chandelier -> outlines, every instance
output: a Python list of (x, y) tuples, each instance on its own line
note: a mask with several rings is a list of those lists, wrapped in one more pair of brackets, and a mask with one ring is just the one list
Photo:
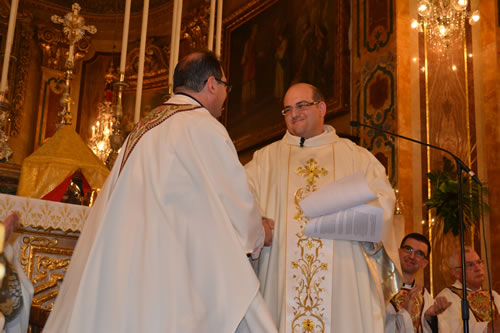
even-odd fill
[(420, 0), (417, 4), (417, 11), (419, 18), (418, 20), (413, 20), (411, 24), (413, 28), (421, 31), (426, 30), (428, 44), (435, 48), (443, 54), (453, 45), (462, 40), (464, 36), (465, 21), (472, 25), (480, 19), (478, 10), (472, 12), (468, 11), (468, 0)]
[(100, 160), (106, 163), (109, 155), (112, 151), (112, 148), (110, 142), (110, 137), (113, 132), (113, 123), (115, 119), (112, 103), (113, 92), (113, 88), (112, 84), (117, 78), (115, 70), (113, 66), (113, 62), (111, 62), (105, 75), (105, 102), (97, 104), (98, 114), (95, 124), (91, 127), (92, 135), (89, 141), (89, 147)]

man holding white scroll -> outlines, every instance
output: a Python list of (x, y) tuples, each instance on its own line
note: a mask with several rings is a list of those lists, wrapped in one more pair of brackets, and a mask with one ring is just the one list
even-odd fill
[[(333, 332), (384, 332), (384, 312), (386, 303), (396, 291), (390, 289), (390, 282), (399, 276), (393, 262), (399, 267), (396, 238), (392, 224), (395, 195), (386, 177), (384, 168), (370, 152), (348, 140), (339, 138), (332, 127), (324, 124), (326, 105), (323, 95), (315, 86), (299, 82), (289, 88), (284, 98), (284, 108), (282, 112), (288, 130), (282, 139), (256, 152), (252, 160), (246, 166), (250, 185), (258, 201), (262, 215), (276, 220), (272, 247), (264, 249), (259, 260), (255, 265), (261, 284), (261, 291), (280, 332), (310, 331)], [(333, 214), (345, 214), (337, 220), (336, 233), (344, 236), (337, 238), (331, 234), (315, 238), (307, 237), (305, 227), (312, 218), (304, 213), (301, 201), (326, 185), (333, 184), (340, 180), (344, 183), (336, 190), (338, 199), (344, 201), (340, 207), (335, 207), (337, 202), (329, 195), (323, 198), (327, 205), (320, 204), (320, 218)], [(347, 217), (346, 209), (353, 209), (352, 216), (359, 216), (359, 207), (366, 204), (379, 209), (380, 213), (379, 229), (373, 229), (374, 238), (360, 238), (353, 240), (344, 238), (345, 230), (362, 230), (366, 237), (366, 224), (360, 228), (356, 218)], [(359, 193), (368, 196), (363, 200), (359, 200)]]

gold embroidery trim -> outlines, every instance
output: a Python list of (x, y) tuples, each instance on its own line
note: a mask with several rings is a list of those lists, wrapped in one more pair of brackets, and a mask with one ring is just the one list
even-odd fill
[[(480, 290), (476, 291), (467, 291), (467, 298), (469, 302), (469, 307), (478, 322), (487, 322), (491, 321), (490, 301), (491, 299), (488, 291), (484, 290)], [(462, 289), (451, 286), (449, 289), (458, 296), (462, 299), (463, 297)], [(495, 303), (493, 301), (493, 309), (494, 313), (499, 313)]]
[(300, 232), (296, 234), (297, 238), (297, 248), (300, 249), (300, 258), (290, 263), (293, 273), (292, 277), (296, 281), (295, 294), (293, 299), (296, 303), (292, 306), (294, 318), (291, 323), (292, 332), (325, 332), (323, 297), (324, 291), (322, 284), (325, 278), (319, 274), (321, 271), (328, 270), (328, 263), (322, 262), (319, 257), (321, 248), (323, 248), (323, 244), (320, 239), (305, 237), (304, 227), (307, 223), (308, 219), (304, 214), (299, 204), (304, 198), (305, 194), (313, 192), (317, 190), (317, 182), (320, 176), (327, 176), (327, 170), (319, 167), (317, 162), (313, 159), (309, 159), (303, 167), (299, 167), (296, 171), (297, 175), (305, 177), (306, 182), (306, 186), (297, 190), (294, 195), (294, 203), (297, 211), (294, 217), (294, 221), (300, 222)]

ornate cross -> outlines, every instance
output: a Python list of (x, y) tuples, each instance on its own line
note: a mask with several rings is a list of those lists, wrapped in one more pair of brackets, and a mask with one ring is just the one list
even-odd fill
[(75, 44), (81, 40), (85, 34), (86, 31), (94, 35), (97, 31), (96, 27), (92, 25), (85, 25), (85, 19), (79, 13), (81, 9), (80, 5), (77, 3), (72, 4), (72, 12), (67, 13), (63, 18), (57, 15), (53, 15), (51, 19), (54, 23), (63, 25), (63, 31), (68, 41), (69, 45), (69, 53), (68, 58), (66, 62), (66, 67), (72, 70), (74, 62), (74, 48)]

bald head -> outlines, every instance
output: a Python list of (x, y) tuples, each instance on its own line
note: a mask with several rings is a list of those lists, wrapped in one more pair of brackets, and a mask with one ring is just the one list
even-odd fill
[(178, 88), (194, 92), (200, 92), (204, 87), (208, 78), (212, 76), (218, 80), (222, 79), (222, 71), (220, 62), (212, 52), (206, 51), (198, 52), (192, 53), (182, 58), (176, 66), (174, 74), (174, 82), (173, 87), (175, 93), (179, 90)]
[[(465, 247), (465, 268), (467, 287), (473, 290), (477, 290), (481, 288), (486, 276), (485, 275), (484, 266), (482, 261), (477, 253), (470, 247)], [(450, 272), (453, 278), (462, 282), (462, 275), (461, 254), (459, 249), (451, 256), (449, 260), (450, 268)]]
[(291, 86), (287, 91), (284, 98), (284, 109), (291, 110), (284, 115), (288, 131), (293, 135), (308, 139), (323, 133), (324, 117), (326, 113), (326, 104), (323, 95), (316, 86), (305, 83), (298, 83)]
[(311, 91), (312, 99), (315, 101), (325, 101), (324, 95), (322, 93), (316, 86), (306, 83), (296, 83), (292, 85), (288, 88), (287, 92), (293, 89), (309, 90)]

